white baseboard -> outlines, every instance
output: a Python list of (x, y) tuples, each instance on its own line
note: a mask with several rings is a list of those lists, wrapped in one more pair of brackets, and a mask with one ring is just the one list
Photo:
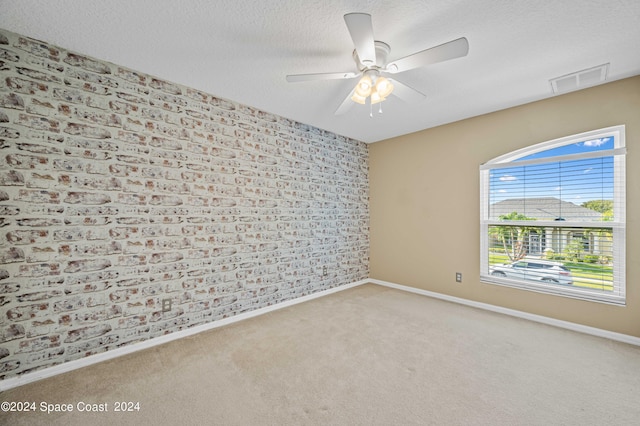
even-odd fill
[(0, 392), (40, 380), (64, 373), (146, 349), (172, 341), (254, 317), (287, 307), (315, 299), (364, 284), (369, 283), (369, 279), (356, 282), (325, 290), (273, 305), (247, 312), (231, 317), (215, 321), (188, 329), (172, 333), (102, 353), (71, 361), (58, 365), (0, 381)]
[(325, 290), (319, 292), (227, 318), (158, 337), (142, 342), (65, 363), (12, 378), (0, 381), (0, 392), (40, 380), (88, 366), (186, 337), (281, 309), (365, 284), (370, 283), (460, 304), (529, 320), (629, 344), (640, 346), (640, 338), (632, 336), (524, 312), (429, 291), (375, 279), (367, 279), (349, 284)]
[(369, 278), (368, 282), (421, 295), (473, 307), (516, 317), (529, 320), (582, 333), (605, 338), (633, 345), (640, 346), (640, 338), (632, 336), (574, 323), (542, 316), (488, 304), (429, 291), (393, 283)]

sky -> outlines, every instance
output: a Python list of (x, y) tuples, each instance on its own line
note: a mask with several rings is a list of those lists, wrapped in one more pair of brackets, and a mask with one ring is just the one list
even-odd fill
[[(597, 158), (590, 158), (560, 162), (555, 160), (548, 163), (494, 169), (490, 171), (490, 204), (507, 199), (522, 198), (554, 197), (579, 205), (590, 200), (613, 200), (614, 166), (612, 156)], [(518, 159), (514, 163), (525, 160), (538, 159), (575, 154), (614, 149), (614, 137), (606, 137), (562, 146), (535, 153)]]

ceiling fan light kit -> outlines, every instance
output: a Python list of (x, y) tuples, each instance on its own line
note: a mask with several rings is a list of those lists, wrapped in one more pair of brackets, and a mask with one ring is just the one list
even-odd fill
[(375, 88), (377, 92), (383, 99), (387, 97), (388, 95), (392, 93), (394, 87), (390, 80), (384, 77), (379, 77), (376, 82), (375, 84)]
[(368, 70), (358, 83), (355, 88), (351, 97), (354, 102), (364, 105), (369, 96), (371, 104), (375, 104), (384, 101), (388, 95), (392, 93), (394, 87), (390, 80), (381, 76), (373, 70)]
[(371, 105), (382, 102), (392, 93), (397, 97), (407, 102), (414, 102), (427, 97), (417, 90), (402, 83), (396, 79), (391, 80), (381, 74), (394, 74), (460, 57), (466, 56), (469, 48), (467, 39), (463, 37), (413, 54), (389, 63), (387, 59), (390, 52), (390, 46), (383, 42), (374, 40), (371, 16), (365, 13), (350, 13), (343, 16), (354, 45), (353, 56), (358, 72), (307, 74), (288, 75), (285, 79), (289, 82), (295, 82), (334, 79), (347, 79), (362, 76), (354, 88), (336, 110), (336, 115), (346, 112), (351, 104), (348, 100), (364, 105), (369, 98)]

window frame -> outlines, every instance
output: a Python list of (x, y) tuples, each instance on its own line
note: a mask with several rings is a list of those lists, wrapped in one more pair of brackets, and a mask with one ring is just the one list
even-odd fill
[[(626, 164), (625, 125), (619, 125), (577, 134), (539, 143), (498, 156), (480, 166), (480, 282), (494, 284), (548, 294), (624, 306), (626, 302), (626, 281), (625, 276), (626, 252), (626, 181), (625, 168)], [(611, 228), (613, 239), (613, 294), (571, 286), (569, 287), (526, 280), (503, 278), (490, 275), (489, 254), (489, 225), (505, 225), (504, 221), (490, 218), (490, 173), (497, 169), (558, 161), (568, 161), (613, 156), (613, 169), (614, 177), (613, 194), (614, 216), (610, 222), (589, 222), (571, 221), (562, 223), (561, 228)], [(539, 159), (519, 160), (530, 155), (560, 147), (605, 137), (614, 137), (614, 149), (575, 154), (561, 155)], [(535, 227), (558, 227), (558, 221), (535, 220)], [(532, 225), (531, 221), (515, 221), (508, 221), (508, 225)]]

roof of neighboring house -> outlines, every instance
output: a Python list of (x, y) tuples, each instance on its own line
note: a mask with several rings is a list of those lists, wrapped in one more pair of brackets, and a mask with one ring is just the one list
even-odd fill
[(580, 220), (586, 220), (593, 221), (601, 219), (602, 214), (594, 210), (583, 207), (570, 202), (564, 201), (554, 197), (545, 197), (543, 198), (529, 198), (507, 199), (490, 205), (490, 218), (497, 219), (501, 216), (510, 214), (514, 212), (525, 215), (526, 217), (541, 220), (558, 220), (563, 219), (567, 221)]

